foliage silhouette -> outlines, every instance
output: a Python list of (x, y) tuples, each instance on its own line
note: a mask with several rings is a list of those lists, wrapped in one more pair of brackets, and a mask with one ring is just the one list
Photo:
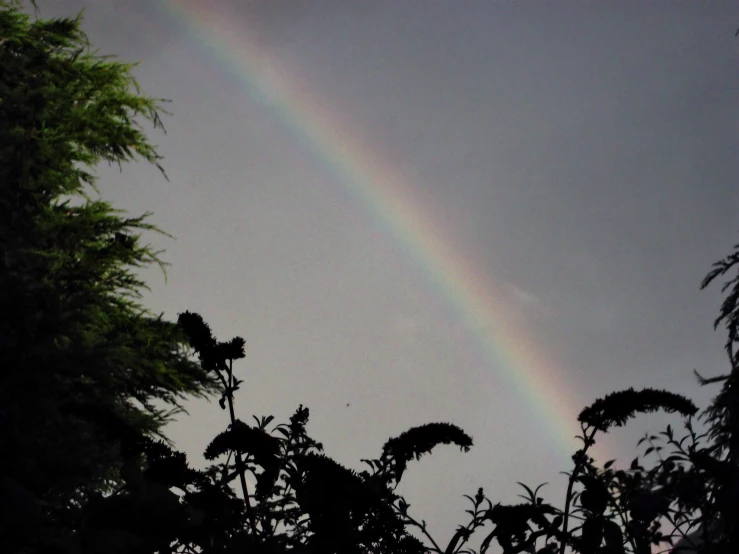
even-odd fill
[[(726, 325), (729, 374), (699, 381), (702, 386), (722, 382), (722, 389), (703, 413), (686, 397), (654, 389), (617, 391), (597, 400), (579, 413), (582, 446), (574, 455), (562, 509), (543, 500), (538, 491), (523, 484), (522, 504), (493, 503), (480, 488), (469, 500), (468, 520), (441, 546), (396, 489), (410, 462), (445, 444), (470, 449), (473, 439), (451, 423), (429, 423), (389, 439), (376, 459), (360, 460), (369, 468), (358, 472), (334, 462), (308, 433), (309, 409), (299, 406), (287, 423), (273, 425), (273, 416), (255, 417), (253, 425), (235, 418), (234, 397), (243, 382), (234, 375), (233, 362), (245, 358), (245, 341), (239, 337), (220, 343), (200, 315), (184, 311), (174, 324), (151, 316), (134, 301), (143, 286), (131, 269), (161, 262), (158, 253), (140, 245), (137, 230), (159, 231), (142, 217), (125, 219), (107, 203), (89, 199), (84, 188), (95, 184), (91, 171), (101, 160), (119, 164), (139, 157), (157, 165), (160, 158), (137, 124), (141, 117), (159, 127), (160, 102), (140, 95), (126, 65), (92, 55), (79, 19), (31, 20), (16, 1), (0, 2), (0, 335), (0, 544), (3, 552), (77, 554), (226, 553), (487, 554), (496, 542), (503, 553), (647, 554), (657, 547), (715, 554), (739, 552), (739, 455), (737, 379), (739, 327), (739, 275), (724, 284), (726, 296), (714, 326)], [(203, 455), (212, 464), (198, 471), (161, 436), (162, 427), (184, 397), (220, 393), (219, 406), (229, 414), (229, 426), (213, 438)], [(589, 453), (598, 436), (638, 415), (658, 410), (681, 415), (685, 434), (679, 438), (671, 426), (639, 441), (646, 449), (624, 469), (616, 469), (614, 459), (598, 467)], [(739, 245), (731, 255), (717, 263), (701, 285), (705, 286), (739, 266)], [(74, 207), (64, 196), (85, 198), (85, 203)], [(155, 400), (169, 405), (170, 412), (154, 407)], [(708, 430), (698, 434), (695, 423), (702, 420)]]
[[(689, 542), (690, 531), (708, 522), (707, 530), (701, 537), (710, 552), (733, 552), (736, 496), (726, 492), (735, 471), (726, 461), (715, 457), (710, 448), (699, 445), (707, 436), (695, 434), (692, 421), (698, 410), (687, 398), (663, 391), (629, 389), (596, 401), (580, 413), (583, 447), (575, 453), (563, 510), (553, 506), (524, 484), (524, 503), (512, 505), (493, 504), (480, 488), (471, 500), (470, 522), (460, 526), (446, 547), (439, 546), (423, 523), (409, 515), (410, 504), (395, 491), (408, 461), (419, 458), (440, 444), (454, 444), (467, 451), (473, 442), (462, 430), (446, 422), (416, 427), (388, 441), (378, 459), (362, 460), (370, 469), (358, 473), (331, 460), (306, 432), (309, 411), (301, 405), (287, 424), (270, 427), (273, 417), (254, 418), (254, 427), (232, 417), (231, 425), (207, 446), (206, 459), (221, 460), (201, 472), (189, 469), (184, 456), (148, 439), (139, 442), (144, 470), (126, 477), (126, 491), (108, 497), (116, 517), (105, 520), (108, 530), (116, 522), (114, 541), (138, 546), (143, 553), (165, 548), (171, 552), (330, 552), (383, 553), (388, 552), (487, 553), (495, 540), (505, 554), (522, 552), (647, 553), (657, 544), (668, 544), (678, 538)], [(597, 469), (588, 453), (598, 432), (605, 432), (639, 413), (649, 413), (659, 409), (682, 414), (688, 434), (678, 441), (670, 426), (661, 434), (675, 451), (647, 470), (636, 457), (627, 470), (614, 470), (614, 460)], [(231, 355), (243, 357), (243, 342), (239, 337), (220, 344), (199, 315), (186, 312), (178, 319), (202, 360), (224, 385), (222, 407), (233, 414), (233, 391), (240, 381), (234, 377)], [(646, 455), (662, 453), (658, 436), (648, 434)], [(229, 485), (238, 478), (242, 484), (242, 499), (236, 497)], [(468, 547), (474, 533), (482, 531), (478, 550)], [(183, 495), (176, 503), (165, 487), (178, 488)], [(248, 493), (247, 476), (257, 482), (255, 494)], [(422, 534), (424, 542), (408, 533), (414, 527)], [(674, 527), (670, 534), (661, 531), (665, 521)], [(147, 510), (148, 502), (161, 503), (158, 510)], [(95, 519), (88, 532), (99, 533)], [(130, 519), (126, 509), (136, 512)]]
[(89, 199), (87, 187), (95, 188), (94, 167), (102, 161), (119, 164), (140, 158), (158, 166), (159, 157), (140, 125), (144, 121), (159, 127), (160, 101), (140, 95), (130, 74), (131, 66), (92, 54), (78, 18), (34, 20), (20, 10), (20, 1), (0, 2), (0, 361), (0, 493), (5, 517), (0, 532), (0, 544), (4, 553), (24, 544), (70, 540), (82, 507), (98, 492), (117, 487), (125, 449), (140, 436), (159, 433), (185, 397), (218, 392), (220, 386), (186, 355), (187, 341), (180, 327), (150, 314), (136, 301), (144, 284), (133, 271), (157, 262), (164, 269), (157, 252), (140, 243), (140, 231), (160, 231), (145, 221), (148, 215), (126, 219), (106, 202)]

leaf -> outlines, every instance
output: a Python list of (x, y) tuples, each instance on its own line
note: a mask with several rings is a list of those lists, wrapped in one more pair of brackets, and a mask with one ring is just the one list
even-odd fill
[(562, 525), (563, 521), (563, 515), (559, 515), (555, 516), (551, 522), (550, 527), (551, 531), (555, 531), (559, 529)]
[[(517, 482), (517, 484), (526, 490), (529, 496), (527, 497), (533, 500), (536, 496), (533, 490), (528, 487), (528, 486), (521, 482)], [(526, 497), (523, 498), (526, 499)]]
[(587, 519), (582, 526), (580, 539), (582, 552), (592, 552), (601, 545), (603, 538), (604, 531), (602, 521), (598, 519)]
[(606, 546), (613, 552), (623, 552), (623, 533), (620, 527), (612, 520), (606, 520), (603, 524), (603, 533)]
[(583, 508), (596, 515), (601, 515), (605, 512), (609, 498), (609, 494), (605, 484), (598, 480), (588, 477), (582, 479), (586, 489), (580, 494), (580, 503)]

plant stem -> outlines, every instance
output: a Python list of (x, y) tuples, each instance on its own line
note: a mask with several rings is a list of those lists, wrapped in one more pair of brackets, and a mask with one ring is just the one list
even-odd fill
[[(566, 539), (570, 507), (572, 496), (572, 490), (577, 477), (585, 462), (581, 461), (576, 464), (568, 483), (564, 513), (562, 531), (562, 536), (563, 540), (561, 545), (560, 554), (565, 554), (567, 543)], [(583, 448), (581, 451), (583, 458), (593, 443), (593, 438), (597, 431), (598, 430), (594, 428), (589, 436), (585, 438), (585, 443)], [(583, 429), (583, 436), (585, 436), (585, 429)]]
[(419, 528), (422, 532), (429, 540), (433, 544), (433, 548), (437, 553), (441, 554), (442, 551), (436, 542), (426, 529), (426, 526), (421, 524), (409, 515), (407, 513), (401, 513), (402, 516), (406, 518), (407, 522)]
[[(240, 452), (235, 452), (236, 467), (239, 474), (240, 482), (246, 508), (247, 514), (252, 532), (256, 537), (257, 531), (255, 516), (250, 501), (245, 475), (245, 470)], [(233, 360), (229, 360), (228, 376), (228, 380), (226, 392), (226, 397), (228, 404), (231, 423), (232, 425), (236, 422), (233, 400), (233, 372), (232, 368)]]

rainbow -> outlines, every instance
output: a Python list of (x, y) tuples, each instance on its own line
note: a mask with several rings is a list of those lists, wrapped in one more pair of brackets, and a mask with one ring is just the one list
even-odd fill
[(419, 201), (415, 199), (406, 177), (375, 154), (354, 128), (343, 125), (340, 116), (322, 104), (283, 69), (273, 56), (260, 47), (243, 22), (236, 23), (213, 3), (202, 0), (160, 0), (150, 4), (161, 12), (169, 25), (173, 24), (235, 80), (251, 99), (271, 112), (297, 140), (305, 141), (312, 152), (317, 152), (326, 168), (336, 175), (358, 207), (371, 222), (389, 233), (408, 260), (412, 260), (433, 291), (463, 324), (478, 345), (487, 371), (494, 371), (518, 392), (520, 399), (534, 415), (555, 453), (568, 459), (580, 444), (573, 438), (581, 431), (575, 418), (581, 406), (573, 402), (572, 388), (561, 381), (562, 375), (530, 339), (514, 327), (510, 302), (504, 302), (502, 293), (476, 268), (472, 260), (461, 257), (446, 237), (443, 229), (433, 223)]

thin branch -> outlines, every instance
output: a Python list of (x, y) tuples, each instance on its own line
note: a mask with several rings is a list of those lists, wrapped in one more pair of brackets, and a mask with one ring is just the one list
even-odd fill
[(428, 539), (433, 545), (433, 550), (439, 554), (442, 554), (442, 551), (436, 542), (426, 529), (426, 525), (420, 523), (406, 513), (400, 513), (406, 520), (406, 522), (419, 528), (422, 532)]

